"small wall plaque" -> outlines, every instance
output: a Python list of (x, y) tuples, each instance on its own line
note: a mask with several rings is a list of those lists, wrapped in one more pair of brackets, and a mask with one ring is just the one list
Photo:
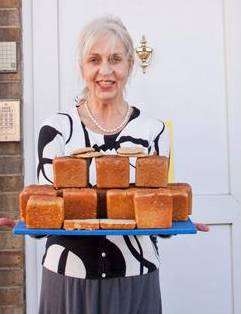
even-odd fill
[(16, 50), (16, 42), (0, 42), (0, 72), (17, 72)]
[(20, 141), (20, 101), (18, 100), (0, 100), (0, 142), (19, 141)]

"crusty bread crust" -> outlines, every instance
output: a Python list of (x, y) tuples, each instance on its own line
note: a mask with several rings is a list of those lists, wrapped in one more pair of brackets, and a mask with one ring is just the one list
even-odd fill
[(94, 152), (95, 150), (94, 148), (90, 147), (81, 147), (83, 148), (78, 148), (74, 149), (71, 153), (71, 155), (75, 155), (82, 154), (89, 152)]
[(64, 220), (64, 224), (63, 228), (66, 230), (94, 230), (99, 229), (99, 219), (74, 219), (70, 220)]
[(100, 228), (103, 229), (135, 229), (136, 225), (136, 224), (135, 220), (121, 219), (100, 219)]
[(62, 226), (64, 219), (64, 203), (62, 198), (54, 196), (48, 195), (34, 195), (29, 198), (27, 203), (26, 212), (26, 224), (27, 228), (46, 229), (58, 229), (62, 228)]
[(59, 191), (56, 191), (52, 185), (29, 185), (24, 188), (22, 192), (20, 192), (19, 197), (19, 202), (20, 218), (21, 220), (26, 221), (26, 209), (27, 203), (31, 195), (48, 195), (57, 196), (58, 192)]

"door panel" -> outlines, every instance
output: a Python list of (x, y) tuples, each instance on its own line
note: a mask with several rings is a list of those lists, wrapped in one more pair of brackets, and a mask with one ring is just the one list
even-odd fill
[(231, 227), (228, 225), (210, 225), (211, 231), (207, 234), (200, 234), (196, 236), (191, 236), (186, 235), (173, 237), (170, 241), (165, 239), (159, 241), (159, 250), (161, 258), (160, 278), (160, 282), (163, 300), (164, 313), (193, 313), (200, 314), (204, 313), (211, 314), (232, 314), (232, 284), (231, 271), (232, 267), (231, 244)]

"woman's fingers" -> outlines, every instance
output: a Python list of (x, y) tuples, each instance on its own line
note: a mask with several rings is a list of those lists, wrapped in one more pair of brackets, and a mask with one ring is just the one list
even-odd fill
[(194, 223), (198, 231), (207, 232), (210, 230), (208, 225), (201, 223)]
[(15, 226), (15, 221), (9, 218), (3, 217), (5, 218), (0, 218), (0, 226), (4, 226), (13, 227)]

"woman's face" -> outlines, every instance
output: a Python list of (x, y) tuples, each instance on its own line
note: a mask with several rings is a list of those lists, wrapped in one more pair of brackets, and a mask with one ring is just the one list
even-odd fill
[(84, 58), (82, 66), (82, 74), (90, 93), (90, 97), (94, 100), (98, 101), (113, 101), (123, 96), (123, 90), (128, 78), (128, 75), (130, 67), (130, 63), (127, 57), (126, 49), (120, 39), (114, 40), (114, 46), (113, 43), (113, 37), (107, 36), (107, 35), (102, 37), (94, 43), (89, 52)]

